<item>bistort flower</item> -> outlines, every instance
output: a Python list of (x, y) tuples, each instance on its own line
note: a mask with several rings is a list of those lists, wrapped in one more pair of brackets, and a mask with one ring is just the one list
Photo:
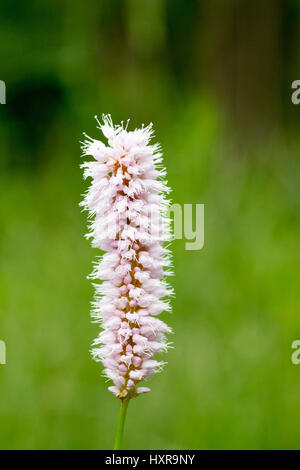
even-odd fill
[(81, 205), (88, 210), (91, 218), (90, 231), (86, 237), (92, 237), (92, 245), (106, 252), (96, 263), (90, 278), (104, 282), (95, 284), (96, 293), (92, 311), (94, 319), (102, 324), (102, 330), (94, 342), (93, 357), (104, 364), (104, 374), (114, 383), (108, 389), (120, 399), (131, 398), (150, 389), (139, 385), (161, 369), (164, 363), (152, 357), (157, 353), (167, 350), (169, 345), (164, 335), (172, 330), (157, 316), (164, 311), (171, 311), (166, 297), (172, 294), (172, 290), (163, 279), (165, 275), (170, 275), (170, 254), (164, 243), (171, 240), (170, 222), (167, 216), (169, 203), (164, 196), (170, 192), (164, 179), (166, 172), (161, 166), (162, 158), (159, 145), (151, 145), (149, 142), (153, 134), (152, 125), (131, 131), (122, 125), (114, 126), (110, 116), (103, 116), (103, 124), (98, 123), (104, 135), (109, 140), (107, 145), (98, 140), (88, 138), (83, 144), (83, 153), (94, 157), (93, 161), (83, 163), (84, 177), (92, 177), (92, 182)]

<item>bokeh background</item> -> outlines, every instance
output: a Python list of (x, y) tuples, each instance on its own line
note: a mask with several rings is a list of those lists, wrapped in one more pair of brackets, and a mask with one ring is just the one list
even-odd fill
[(205, 247), (199, 251), (185, 251), (185, 239), (173, 242), (175, 277), (171, 280), (177, 295), (173, 303), (174, 313), (162, 316), (174, 328), (174, 348), (167, 355), (168, 367), (151, 381), (152, 392), (131, 402), (129, 407), (124, 444), (126, 449), (280, 449), (299, 448), (300, 392), (300, 366), (291, 364), (291, 342), (300, 338), (299, 299), (299, 202), (300, 108), (291, 103), (291, 82), (299, 78), (300, 5), (297, 0), (156, 0), (16, 1), (2, 3), (0, 20), (1, 76), (7, 87), (7, 103), (0, 106), (1, 171), (0, 182), (0, 338), (7, 344), (7, 364), (0, 366), (0, 447), (4, 449), (109, 449), (112, 445), (120, 403), (107, 391), (100, 365), (93, 362), (88, 349), (99, 328), (88, 318), (93, 289), (86, 277), (97, 254), (85, 239), (86, 215), (77, 207), (88, 184), (81, 179), (79, 142), (83, 131), (100, 138), (93, 115), (111, 112), (115, 123), (130, 118), (132, 127), (152, 121), (163, 149), (174, 203), (205, 203)]

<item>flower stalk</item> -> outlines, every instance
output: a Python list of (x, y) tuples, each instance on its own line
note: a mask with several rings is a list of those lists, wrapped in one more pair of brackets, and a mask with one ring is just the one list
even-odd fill
[(103, 283), (95, 283), (96, 294), (92, 310), (94, 320), (101, 323), (102, 330), (94, 342), (92, 353), (95, 360), (103, 363), (105, 376), (114, 383), (107, 388), (121, 401), (121, 410), (115, 445), (119, 447), (121, 443), (127, 406), (130, 399), (151, 390), (140, 384), (162, 369), (165, 363), (152, 357), (157, 353), (166, 351), (170, 345), (166, 339), (166, 334), (172, 331), (158, 316), (164, 311), (170, 311), (168, 296), (172, 295), (172, 290), (163, 278), (170, 273), (170, 252), (165, 244), (171, 240), (170, 221), (168, 214), (169, 202), (165, 197), (170, 191), (165, 180), (166, 171), (162, 166), (162, 156), (159, 145), (151, 145), (152, 125), (129, 132), (123, 125), (114, 126), (110, 116), (103, 116), (103, 125), (98, 121), (99, 127), (108, 141), (108, 146), (98, 140), (87, 137), (82, 147), (84, 155), (92, 155), (94, 160), (83, 163), (84, 175), (93, 179), (81, 205), (89, 212), (91, 221), (87, 238), (92, 238), (92, 245), (104, 251), (104, 255), (96, 263), (90, 278)]
[(128, 404), (129, 404), (129, 399), (123, 399), (122, 401), (121, 399), (121, 404), (119, 418), (116, 433), (114, 446), (113, 450), (120, 450), (122, 447), (124, 428), (125, 422)]

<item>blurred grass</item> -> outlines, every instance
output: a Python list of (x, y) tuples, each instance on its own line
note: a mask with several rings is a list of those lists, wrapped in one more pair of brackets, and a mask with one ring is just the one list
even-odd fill
[[(0, 213), (0, 336), (7, 344), (7, 365), (0, 367), (0, 449), (111, 449), (120, 405), (108, 391), (99, 366), (90, 359), (89, 348), (99, 329), (88, 317), (94, 290), (86, 277), (97, 254), (85, 239), (86, 217), (77, 206), (86, 187), (79, 166), (81, 131), (99, 137), (92, 115), (111, 112), (115, 123), (131, 117), (131, 128), (153, 120), (157, 141), (162, 144), (174, 203), (205, 203), (205, 245), (201, 251), (186, 251), (184, 239), (173, 242), (175, 273), (172, 283), (176, 292), (172, 314), (163, 317), (174, 328), (174, 348), (163, 358), (169, 362), (163, 373), (150, 380), (151, 393), (130, 402), (124, 442), (127, 449), (279, 449), (300, 448), (298, 440), (300, 369), (291, 363), (291, 343), (300, 338), (299, 287), (299, 109), (290, 102), (290, 82), (297, 78), (300, 7), (294, 0), (281, 2), (280, 9), (270, 1), (267, 28), (257, 0), (225, 5), (219, 12), (219, 2), (165, 0), (142, 2), (135, 0), (92, 0), (75, 6), (64, 0), (39, 4), (30, 0), (23, 4), (13, 1), (5, 4), (0, 20), (0, 38), (7, 47), (1, 51), (2, 80), (7, 82), (7, 105), (1, 106)], [(254, 41), (245, 41), (249, 31)]]
[[(129, 449), (298, 448), (299, 396), (300, 377), (298, 368), (290, 363), (291, 343), (300, 336), (299, 313), (299, 194), (297, 179), (299, 160), (295, 144), (291, 140), (288, 148), (277, 141), (244, 155), (234, 155), (238, 148), (223, 137), (217, 107), (206, 99), (192, 97), (172, 121), (163, 116), (160, 127), (156, 122), (157, 138), (162, 142), (174, 203), (205, 203), (205, 247), (199, 252), (185, 250), (185, 240), (177, 240), (173, 245), (176, 276), (172, 280), (176, 293), (173, 315), (163, 315), (174, 330), (174, 349), (170, 350), (166, 358), (169, 363), (164, 372), (151, 380), (152, 393), (130, 402), (124, 445)], [(86, 278), (96, 253), (83, 238), (86, 228), (86, 217), (77, 206), (86, 185), (81, 178), (77, 137), (66, 148), (73, 155), (63, 156), (63, 149), (37, 173), (3, 173), (1, 177), (0, 216), (4, 225), (1, 232), (1, 307), (0, 332), (7, 345), (7, 365), (0, 368), (0, 448), (75, 449), (111, 448), (120, 404), (107, 391), (100, 367), (90, 359), (88, 349), (99, 328), (90, 322), (88, 312), (93, 290)], [(293, 149), (295, 157), (286, 166), (284, 154)]]

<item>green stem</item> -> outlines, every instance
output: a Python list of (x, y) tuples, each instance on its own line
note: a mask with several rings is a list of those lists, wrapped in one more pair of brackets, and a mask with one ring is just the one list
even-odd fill
[(122, 399), (121, 401), (121, 405), (119, 417), (116, 434), (115, 438), (114, 449), (112, 450), (120, 450), (122, 445), (123, 434), (127, 408), (128, 407), (129, 399)]

